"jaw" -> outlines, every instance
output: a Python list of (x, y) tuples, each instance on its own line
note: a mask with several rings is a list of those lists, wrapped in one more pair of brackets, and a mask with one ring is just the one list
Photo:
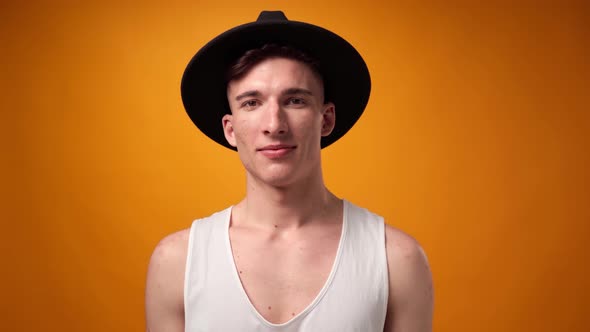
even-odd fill
[(301, 156), (295, 155), (291, 158), (280, 160), (270, 160), (265, 157), (259, 159), (254, 163), (244, 163), (246, 171), (248, 188), (256, 189), (269, 188), (273, 188), (279, 190), (297, 191), (306, 187), (323, 186), (323, 183), (320, 159), (302, 160)]

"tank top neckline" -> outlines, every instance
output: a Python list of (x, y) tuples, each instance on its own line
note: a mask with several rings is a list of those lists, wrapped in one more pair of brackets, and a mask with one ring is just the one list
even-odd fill
[(233, 256), (229, 234), (229, 229), (233, 207), (233, 205), (226, 209), (226, 213), (224, 216), (224, 235), (226, 255), (232, 269), (231, 273), (238, 289), (248, 306), (250, 310), (261, 323), (270, 327), (284, 327), (289, 325), (298, 320), (302, 319), (318, 305), (331, 286), (334, 277), (337, 272), (344, 243), (346, 239), (348, 225), (349, 203), (343, 198), (343, 216), (341, 233), (334, 261), (329, 275), (323, 286), (312, 302), (308, 304), (306, 308), (286, 322), (277, 324), (270, 322), (261, 315), (252, 303), (245, 290), (240, 279)]

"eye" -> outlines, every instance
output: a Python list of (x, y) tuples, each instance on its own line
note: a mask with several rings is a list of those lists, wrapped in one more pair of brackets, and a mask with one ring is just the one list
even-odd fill
[(260, 103), (256, 100), (254, 99), (250, 99), (245, 101), (240, 105), (240, 108), (251, 109), (252, 109), (258, 106), (259, 104)]
[(306, 105), (306, 101), (302, 98), (292, 97), (287, 100), (287, 104), (290, 105), (301, 106)]

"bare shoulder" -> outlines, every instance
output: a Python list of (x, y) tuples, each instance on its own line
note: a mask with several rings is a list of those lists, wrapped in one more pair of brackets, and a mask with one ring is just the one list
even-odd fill
[(391, 226), (385, 225), (386, 248), (388, 267), (390, 274), (390, 284), (397, 286), (398, 283), (417, 282), (422, 282), (426, 283), (430, 286), (432, 282), (430, 269), (426, 253), (416, 239), (401, 230)]
[(426, 254), (416, 239), (404, 232), (394, 227), (386, 225), (385, 232), (387, 257), (389, 276), (389, 297), (385, 331), (432, 331), (433, 302), (433, 289), (431, 272)]
[(161, 287), (174, 287), (178, 286), (178, 281), (182, 281), (179, 286), (183, 286), (184, 274), (188, 247), (189, 229), (185, 229), (171, 234), (165, 237), (158, 243), (153, 252), (150, 261), (148, 269), (148, 286), (152, 278), (156, 281), (165, 281), (166, 284), (156, 286)]
[(153, 252), (149, 264), (146, 283), (145, 305), (146, 303), (146, 322), (148, 331), (181, 331), (184, 324), (184, 274), (188, 247), (189, 229), (185, 229), (166, 236), (158, 243)]
[(177, 263), (182, 260), (186, 261), (186, 256), (188, 245), (189, 233), (190, 229), (185, 229), (168, 235), (159, 242), (155, 248), (151, 258), (150, 263), (171, 264)]
[(385, 225), (386, 248), (388, 259), (388, 263), (399, 264), (403, 265), (416, 263), (426, 265), (428, 265), (426, 254), (416, 239), (399, 229), (389, 225)]

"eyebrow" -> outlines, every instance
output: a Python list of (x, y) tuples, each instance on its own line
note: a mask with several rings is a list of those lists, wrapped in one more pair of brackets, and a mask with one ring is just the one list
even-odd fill
[(251, 90), (240, 94), (239, 95), (235, 97), (236, 101), (240, 101), (242, 99), (249, 97), (254, 97), (259, 96), (262, 94), (257, 90)]
[(306, 95), (313, 96), (313, 93), (309, 90), (301, 88), (290, 88), (283, 91), (284, 96), (285, 95), (289, 95), (302, 94)]
[[(313, 93), (309, 90), (301, 88), (289, 88), (281, 92), (284, 95), (291, 95), (302, 94), (310, 96), (313, 96)], [(261, 95), (260, 91), (256, 90), (251, 90), (242, 93), (235, 97), (235, 100), (238, 101), (248, 97), (257, 97)]]

